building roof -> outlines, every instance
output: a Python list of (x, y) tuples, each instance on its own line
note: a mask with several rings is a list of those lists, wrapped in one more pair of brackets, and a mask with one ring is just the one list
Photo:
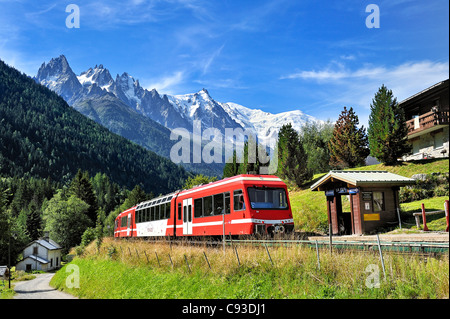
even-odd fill
[(22, 260), (20, 262), (24, 261), (29, 258), (42, 264), (48, 264), (49, 262), (49, 261), (45, 259), (38, 256), (32, 255), (30, 255), (26, 257)]
[(449, 83), (449, 79), (445, 79), (447, 80), (441, 81), (415, 94), (407, 98), (400, 102), (399, 103), (400, 106), (404, 106), (402, 105), (413, 101), (417, 98), (429, 93), (431, 94), (432, 93), (436, 90), (447, 87), (448, 89)]
[(319, 187), (324, 184), (331, 180), (332, 181), (335, 179), (345, 182), (352, 185), (356, 187), (361, 186), (374, 185), (381, 184), (395, 186), (402, 186), (414, 183), (414, 179), (409, 178), (399, 175), (385, 171), (352, 171), (332, 170), (309, 188), (313, 191), (319, 190)]
[(54, 241), (51, 239), (45, 240), (47, 239), (38, 239), (28, 244), (26, 247), (28, 247), (35, 244), (36, 243), (40, 244), (40, 245), (49, 250), (63, 249), (62, 248), (62, 247)]

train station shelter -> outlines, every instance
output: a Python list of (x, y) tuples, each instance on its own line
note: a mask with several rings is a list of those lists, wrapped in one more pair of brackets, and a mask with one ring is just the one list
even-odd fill
[[(372, 233), (381, 228), (398, 225), (400, 221), (400, 215), (398, 191), (400, 187), (415, 183), (413, 179), (402, 176), (385, 171), (352, 171), (332, 170), (318, 181), (310, 187), (311, 191), (323, 191), (326, 197), (328, 221), (333, 235), (349, 235), (354, 234), (358, 235)], [(343, 205), (342, 196), (347, 196), (348, 202)]]

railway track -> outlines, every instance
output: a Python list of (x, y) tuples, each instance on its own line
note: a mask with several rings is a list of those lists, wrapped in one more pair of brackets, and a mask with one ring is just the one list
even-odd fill
[[(286, 247), (303, 246), (313, 248), (330, 249), (330, 240), (325, 238), (320, 240), (294, 239), (234, 239), (228, 238), (223, 241), (223, 239), (187, 240), (186, 238), (179, 240), (178, 239), (172, 240), (165, 238), (162, 242), (172, 245), (201, 245), (220, 248), (224, 246), (239, 246)], [(405, 241), (379, 241), (380, 246), (383, 251), (408, 254), (423, 254), (436, 255), (449, 254), (449, 242)], [(335, 251), (348, 250), (362, 251), (363, 252), (379, 252), (378, 242), (369, 240), (361, 241), (337, 240), (333, 238), (331, 245), (331, 249)]]
[[(391, 242), (381, 241), (380, 246), (383, 251), (390, 251), (400, 253), (438, 254), (449, 254), (449, 243), (417, 242)], [(230, 243), (242, 245), (269, 246), (282, 246), (286, 247), (299, 245), (309, 247), (314, 247), (325, 248), (330, 248), (330, 242), (326, 240), (256, 240), (234, 240), (226, 242)], [(331, 246), (333, 250), (348, 250), (371, 251), (378, 251), (379, 250), (377, 241), (346, 241), (332, 240)]]

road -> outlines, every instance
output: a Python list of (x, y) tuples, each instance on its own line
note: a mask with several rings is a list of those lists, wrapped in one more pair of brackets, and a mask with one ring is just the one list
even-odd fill
[(15, 284), (14, 290), (16, 291), (16, 296), (15, 294), (14, 299), (77, 299), (77, 298), (69, 294), (60, 291), (54, 288), (50, 287), (49, 283), (54, 274), (55, 273), (48, 273), (44, 274), (36, 274), (36, 278), (32, 280), (19, 282)]

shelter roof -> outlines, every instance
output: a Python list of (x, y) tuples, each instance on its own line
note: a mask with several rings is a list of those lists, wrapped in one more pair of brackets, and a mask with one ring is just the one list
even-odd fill
[(356, 187), (361, 186), (366, 186), (371, 185), (375, 186), (379, 185), (402, 186), (414, 183), (414, 179), (409, 178), (396, 174), (385, 171), (352, 171), (332, 170), (319, 180), (310, 187), (311, 191), (315, 191), (319, 190), (319, 187), (331, 181), (332, 182), (336, 180), (342, 181), (347, 183)]

